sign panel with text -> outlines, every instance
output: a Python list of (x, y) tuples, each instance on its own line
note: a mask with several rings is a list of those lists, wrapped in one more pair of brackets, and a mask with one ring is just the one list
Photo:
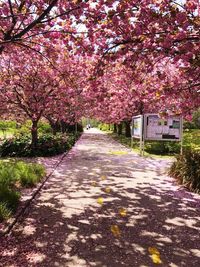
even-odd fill
[(132, 119), (132, 137), (137, 138), (141, 138), (142, 136), (143, 120), (143, 116), (141, 115), (137, 115), (139, 116), (134, 116)]
[(157, 114), (146, 114), (144, 117), (144, 139), (147, 140), (157, 140), (176, 141), (180, 141), (182, 137), (182, 118), (179, 116), (174, 116), (166, 118), (162, 118)]

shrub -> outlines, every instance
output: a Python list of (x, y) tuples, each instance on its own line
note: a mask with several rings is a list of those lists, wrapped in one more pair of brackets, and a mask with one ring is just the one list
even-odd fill
[(29, 164), (29, 168), (40, 178), (41, 178), (46, 174), (45, 169), (41, 164), (37, 164), (35, 163), (33, 164)]
[(17, 175), (15, 174), (13, 169), (13, 165), (9, 164), (11, 163), (5, 162), (0, 162), (0, 187), (6, 187), (13, 186), (15, 183), (17, 179)]
[(198, 110), (193, 113), (193, 119), (192, 120), (196, 128), (200, 129), (200, 107)]
[(29, 154), (30, 147), (31, 141), (30, 137), (26, 136), (22, 136), (20, 137), (14, 137), (11, 139), (5, 140), (2, 144), (0, 148), (0, 156), (2, 157), (9, 156), (13, 157), (14, 156), (28, 156)]
[(16, 137), (9, 140), (5, 140), (2, 144), (0, 148), (0, 156), (4, 157), (8, 156), (13, 157), (17, 156), (20, 157), (44, 156), (53, 156), (64, 152), (71, 148), (77, 139), (80, 135), (80, 133), (76, 134), (78, 135), (68, 134), (70, 135), (62, 134), (53, 135), (51, 134), (44, 134), (40, 136), (39, 135), (38, 141), (37, 148), (33, 150), (31, 147), (31, 138), (30, 136), (26, 136)]
[(0, 188), (15, 189), (16, 189), (16, 182), (17, 182), (23, 186), (32, 186), (36, 184), (45, 174), (45, 170), (43, 166), (39, 164), (31, 163), (26, 163), (22, 161), (17, 161), (19, 162), (0, 162)]
[(53, 156), (64, 152), (70, 148), (71, 148), (70, 143), (70, 138), (64, 134), (50, 135), (52, 134), (46, 134), (39, 137), (38, 142), (37, 149), (34, 151), (33, 151), (32, 155), (37, 156)]
[(184, 121), (183, 125), (184, 129), (193, 129), (197, 128), (194, 122), (188, 121)]
[(7, 219), (11, 216), (12, 212), (7, 206), (7, 204), (3, 202), (0, 202), (0, 222), (4, 220), (2, 219)]
[(38, 130), (39, 134), (48, 134), (52, 132), (52, 128), (51, 128), (50, 124), (42, 121), (39, 121), (38, 126)]
[(149, 153), (158, 154), (156, 155), (171, 154), (176, 154), (180, 152), (180, 144), (177, 142), (157, 141), (159, 142), (151, 142), (145, 143), (145, 151)]
[(15, 211), (19, 201), (20, 197), (20, 192), (16, 191), (13, 189), (7, 188), (9, 187), (5, 187), (1, 185), (0, 186), (0, 203), (5, 203), (8, 208), (9, 209), (13, 211)]
[(31, 136), (31, 127), (32, 126), (28, 127), (25, 125), (24, 125), (20, 127), (17, 131), (15, 135), (15, 136), (19, 138), (24, 137)]
[(200, 151), (190, 150), (186, 150), (183, 155), (180, 155), (176, 157), (176, 162), (173, 163), (168, 174), (175, 178), (176, 178), (178, 182), (186, 187), (191, 190), (200, 193)]
[(22, 136), (30, 136), (31, 132), (31, 128), (32, 124), (31, 120), (26, 120), (23, 124), (19, 125), (18, 129), (17, 130), (16, 137), (20, 137), (19, 138)]
[(17, 174), (18, 172), (17, 178), (18, 176), (18, 180), (22, 186), (29, 187), (35, 186), (41, 179), (45, 174), (45, 170), (43, 166), (39, 164), (33, 164), (31, 163), (27, 164), (23, 162), (20, 161), (15, 164), (15, 169)]
[[(27, 120), (18, 130), (16, 135), (17, 137), (24, 136), (30, 136), (31, 132), (32, 122), (29, 120)], [(52, 132), (52, 130), (50, 124), (42, 121), (39, 121), (38, 124), (38, 133), (41, 134), (48, 134)]]
[(2, 120), (1, 122), (0, 120), (0, 130), (3, 129), (7, 129), (12, 128), (10, 129), (15, 129), (17, 124), (16, 123), (15, 121)]
[(5, 219), (11, 215), (16, 209), (19, 202), (20, 196), (19, 187), (31, 187), (41, 180), (41, 179), (45, 174), (45, 170), (43, 166), (39, 164), (31, 163), (27, 163), (21, 161), (17, 162), (0, 162), (0, 222), (3, 218)]
[(192, 121), (184, 121), (184, 129), (200, 129), (200, 108), (198, 109), (194, 112), (192, 117)]
[(111, 127), (109, 124), (104, 123), (100, 123), (98, 126), (99, 129), (103, 131), (109, 131)]

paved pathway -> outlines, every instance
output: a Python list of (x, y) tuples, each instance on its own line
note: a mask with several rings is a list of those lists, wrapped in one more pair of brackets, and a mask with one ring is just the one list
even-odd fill
[(172, 179), (166, 176), (164, 172), (169, 163), (165, 160), (153, 159), (143, 159), (97, 130), (92, 129), (83, 135), (76, 145), (62, 162), (47, 183), (38, 197), (30, 208), (23, 221), (14, 228), (12, 235), (0, 241), (0, 266), (25, 267), (33, 266), (84, 267), (94, 266), (103, 267), (148, 267), (157, 266), (153, 261), (160, 262), (160, 266), (182, 267), (200, 267), (200, 197), (185, 191), (174, 184)]

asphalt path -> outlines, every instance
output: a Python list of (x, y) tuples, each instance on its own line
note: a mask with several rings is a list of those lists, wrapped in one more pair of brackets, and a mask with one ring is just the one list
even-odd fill
[(93, 128), (85, 132), (70, 152), (62, 161), (25, 214), (12, 231), (11, 235), (5, 237), (0, 240), (0, 267), (27, 267), (31, 266), (86, 267), (92, 266), (105, 267), (150, 267), (154, 266), (187, 267), (200, 267), (200, 197), (178, 186), (173, 179), (167, 176), (167, 169), (170, 164), (169, 160), (161, 159), (142, 158), (97, 129)]

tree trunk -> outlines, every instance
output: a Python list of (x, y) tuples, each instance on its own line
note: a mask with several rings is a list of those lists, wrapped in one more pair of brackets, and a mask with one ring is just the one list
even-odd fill
[(122, 135), (122, 124), (121, 122), (118, 126), (118, 135)]
[(0, 53), (1, 55), (3, 51), (5, 47), (5, 46), (1, 45), (0, 48)]
[(138, 110), (140, 115), (143, 115), (144, 111), (144, 103), (142, 101), (139, 103), (139, 106)]
[(113, 132), (116, 133), (117, 133), (117, 125), (115, 123), (114, 126)]
[(131, 132), (130, 125), (130, 121), (126, 121), (124, 122), (125, 124), (125, 136), (127, 137), (131, 137)]
[(58, 121), (55, 122), (51, 121), (52, 122), (49, 121), (51, 126), (53, 135), (56, 135), (57, 132), (60, 132), (60, 125)]
[(56, 128), (51, 126), (53, 135), (56, 135), (57, 131), (57, 129)]
[(70, 126), (69, 124), (62, 120), (61, 121), (61, 132), (64, 133), (65, 133), (69, 130)]
[(31, 145), (32, 149), (35, 149), (37, 147), (38, 141), (38, 120), (36, 121), (32, 121), (32, 125), (31, 132), (32, 140)]
[(56, 133), (61, 131), (61, 128), (60, 123), (57, 119), (57, 121), (53, 120), (50, 116), (46, 116), (48, 117), (45, 117), (48, 121), (52, 129), (53, 136), (54, 135), (56, 135)]

